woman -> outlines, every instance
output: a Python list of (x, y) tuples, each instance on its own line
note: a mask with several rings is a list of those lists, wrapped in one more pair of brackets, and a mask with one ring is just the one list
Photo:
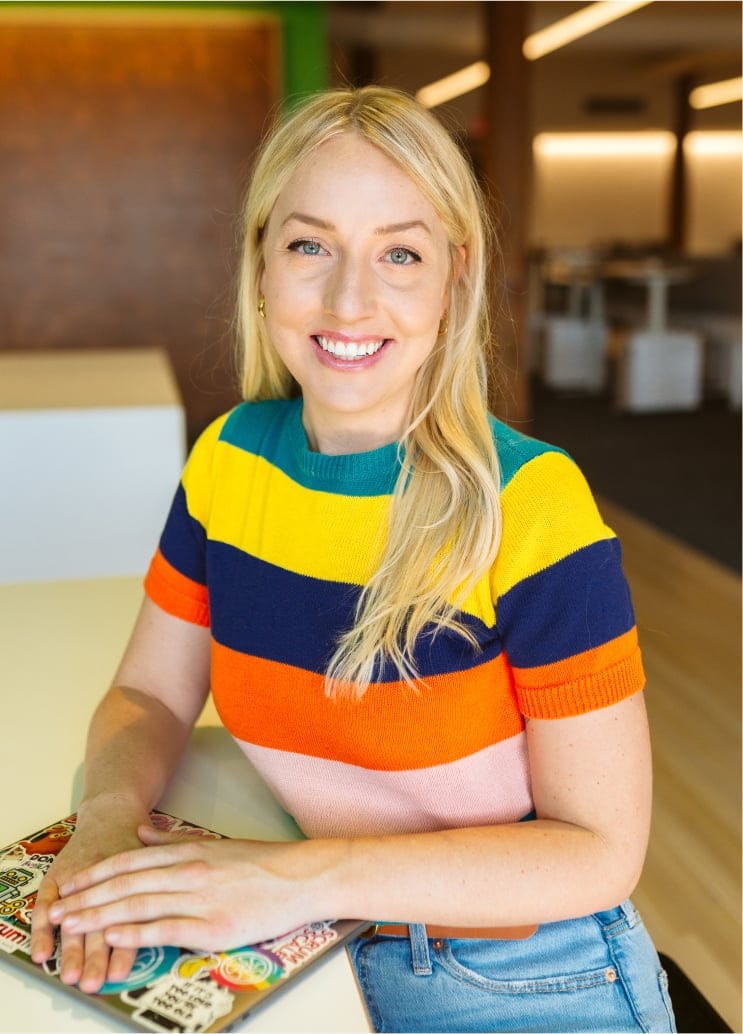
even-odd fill
[[(468, 165), (434, 117), (402, 93), (374, 87), (321, 94), (277, 129), (263, 149), (246, 203), (239, 309), (246, 402), (206, 429), (192, 452), (145, 585), (146, 599), (121, 666), (91, 725), (78, 830), (44, 882), (34, 916), (33, 957), (48, 958), (55, 924), (63, 932), (62, 979), (90, 992), (128, 972), (137, 947), (167, 943), (214, 950), (262, 940), (301, 923), (336, 916), (398, 921), (353, 944), (351, 954), (373, 1024), (378, 1030), (673, 1030), (657, 956), (628, 897), (642, 870), (650, 817), (650, 759), (636, 631), (615, 537), (603, 524), (579, 471), (564, 453), (522, 436), (488, 416), (486, 398), (485, 228), (482, 203)], [(173, 771), (210, 687), (224, 723), (310, 839), (292, 845), (234, 840), (181, 843), (153, 829), (147, 818)]]

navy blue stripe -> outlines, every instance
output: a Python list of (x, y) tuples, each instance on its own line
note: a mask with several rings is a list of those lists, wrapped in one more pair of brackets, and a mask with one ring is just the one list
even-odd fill
[(166, 560), (182, 574), (202, 584), (206, 584), (206, 533), (202, 525), (190, 515), (187, 508), (185, 492), (183, 487), (180, 483), (175, 494), (168, 518), (160, 542), (160, 550)]
[[(299, 575), (263, 561), (224, 543), (209, 541), (207, 566), (212, 634), (219, 643), (239, 652), (324, 674), (341, 632), (351, 625), (360, 590), (358, 586)], [(434, 637), (423, 636), (415, 655), (421, 677), (468, 669), (498, 656), (501, 648), (494, 631), (468, 615), (461, 615), (482, 643), (482, 651), (476, 651), (459, 635), (444, 631)], [(375, 674), (374, 681), (395, 681), (399, 679), (398, 671), (387, 661), (383, 670)]]
[(536, 574), (521, 581), (498, 600), (497, 623), (510, 663), (517, 667), (539, 666), (551, 663), (598, 646), (630, 630), (635, 622), (629, 591), (621, 566), (621, 550), (618, 540), (611, 538), (583, 548)]

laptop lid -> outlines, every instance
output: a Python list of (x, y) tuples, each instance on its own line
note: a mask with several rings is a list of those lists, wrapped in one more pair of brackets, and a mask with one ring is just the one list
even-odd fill
[[(0, 850), (0, 962), (22, 967), (123, 1022), (132, 1030), (182, 1032), (214, 1032), (227, 1031), (311, 969), (318, 961), (366, 929), (370, 923), (353, 920), (332, 920), (311, 923), (267, 941), (222, 952), (194, 952), (173, 946), (140, 949), (129, 977), (119, 984), (108, 983), (96, 994), (87, 994), (58, 980), (58, 952), (42, 967), (30, 960), (30, 921), (40, 881), (74, 830), (76, 816), (72, 814)], [(220, 834), (160, 811), (153, 811), (150, 818), (157, 828), (184, 836), (222, 838)]]

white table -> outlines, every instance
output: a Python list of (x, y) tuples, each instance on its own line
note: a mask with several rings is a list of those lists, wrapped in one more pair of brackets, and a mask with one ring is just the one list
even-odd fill
[(690, 279), (694, 273), (688, 265), (668, 263), (652, 257), (644, 260), (617, 260), (603, 265), (602, 275), (608, 279), (617, 278), (645, 284), (647, 297), (646, 326), (628, 335), (620, 360), (617, 381), (616, 405), (618, 409), (633, 412), (652, 412), (670, 410), (694, 410), (701, 404), (702, 394), (703, 352), (701, 335), (689, 330), (670, 328), (668, 324), (668, 292), (670, 285)]
[(668, 328), (668, 290), (671, 285), (691, 279), (693, 275), (692, 269), (686, 264), (670, 263), (652, 257), (647, 259), (629, 260), (614, 260), (604, 263), (601, 270), (602, 276), (607, 279), (620, 279), (644, 284), (646, 288), (647, 300), (646, 330), (656, 334), (663, 334)]
[(558, 389), (601, 391), (605, 385), (608, 335), (608, 327), (605, 316), (603, 286), (595, 262), (585, 255), (565, 255), (547, 263), (543, 272), (545, 283), (566, 287), (568, 292), (566, 311), (560, 314), (545, 314), (543, 318), (544, 346), (542, 361), (542, 378), (547, 386)]
[(156, 545), (186, 456), (184, 409), (166, 354), (154, 349), (44, 351), (0, 351), (0, 543), (0, 583), (142, 573)]
[[(141, 597), (140, 578), (126, 577), (0, 585), (0, 656), (2, 660), (3, 802), (0, 844), (4, 845), (74, 810), (79, 800), (86, 729), (91, 712), (111, 678), (130, 631)], [(194, 732), (189, 749), (161, 805), (165, 809), (227, 834), (289, 840), (297, 835), (294, 824), (278, 805), (221, 725), (211, 704), (207, 705)], [(347, 956), (340, 950), (319, 963), (313, 971), (238, 1028), (246, 1031), (362, 1034), (370, 1029)], [(0, 961), (0, 1032), (99, 1032), (125, 1029), (71, 995)]]

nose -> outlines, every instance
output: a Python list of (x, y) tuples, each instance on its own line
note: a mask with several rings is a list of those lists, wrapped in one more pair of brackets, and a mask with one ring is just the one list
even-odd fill
[(328, 276), (325, 287), (324, 305), (327, 312), (345, 323), (354, 323), (372, 315), (376, 307), (373, 273), (362, 259), (347, 255), (338, 258)]

